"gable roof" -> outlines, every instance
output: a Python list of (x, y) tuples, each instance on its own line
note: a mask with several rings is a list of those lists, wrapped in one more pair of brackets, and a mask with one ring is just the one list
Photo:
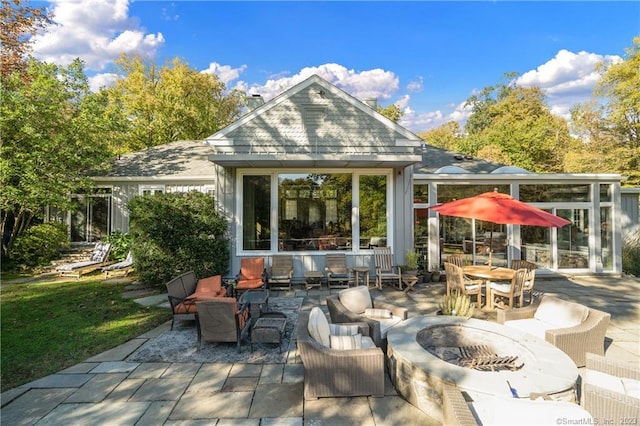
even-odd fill
[(421, 139), (407, 129), (388, 119), (369, 106), (318, 76), (313, 75), (245, 115), (235, 122), (207, 138), (206, 142), (211, 145), (214, 152), (209, 159), (224, 166), (241, 167), (374, 167), (380, 166), (402, 167), (420, 162), (421, 158), (418, 151), (422, 144)]

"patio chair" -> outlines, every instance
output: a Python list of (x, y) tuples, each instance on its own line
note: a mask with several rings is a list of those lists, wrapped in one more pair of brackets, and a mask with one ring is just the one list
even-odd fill
[(198, 301), (195, 303), (197, 310), (196, 320), (198, 335), (198, 351), (202, 348), (203, 342), (235, 342), (237, 347), (237, 352), (241, 353), (241, 343), (243, 338), (249, 335), (251, 323), (249, 308), (248, 304), (238, 306), (236, 299), (232, 297), (220, 297), (214, 299), (203, 301)]
[(354, 329), (355, 333), (339, 331), (337, 335), (332, 333), (331, 328), (335, 324), (329, 324), (325, 314), (317, 306), (310, 311), (301, 311), (296, 331), (297, 347), (304, 368), (304, 399), (316, 399), (320, 397), (384, 396), (385, 378), (384, 367), (385, 359), (382, 349), (374, 345), (371, 339), (364, 339), (369, 333), (367, 323), (344, 324), (342, 330)]
[(640, 367), (636, 364), (615, 360), (607, 359), (603, 356), (590, 353), (586, 353), (586, 369), (582, 376), (582, 386), (581, 405), (597, 419), (611, 419), (618, 423), (622, 419), (636, 419), (640, 411)]
[(447, 258), (447, 262), (451, 263), (461, 268), (465, 267), (465, 258), (464, 254), (456, 254), (454, 255), (449, 255)]
[(263, 257), (256, 257), (252, 258), (241, 258), (241, 267), (237, 277), (236, 290), (238, 293), (242, 293), (247, 290), (265, 288), (267, 281), (267, 276), (264, 259)]
[(408, 309), (389, 303), (381, 296), (372, 299), (369, 289), (365, 286), (356, 286), (341, 291), (337, 294), (327, 296), (326, 301), (332, 322), (339, 323), (366, 322), (369, 326), (369, 335), (377, 346), (386, 347), (386, 338), (387, 332), (391, 327), (408, 318)]
[(134, 270), (133, 262), (133, 258), (131, 252), (129, 252), (125, 260), (120, 262), (115, 263), (102, 268), (102, 270), (104, 273), (104, 278), (106, 279), (118, 277), (125, 277)]
[(273, 289), (277, 288), (291, 290), (292, 275), (294, 270), (293, 261), (293, 255), (276, 255), (272, 257), (272, 264), (267, 275), (268, 279), (269, 288)]
[(346, 262), (346, 255), (343, 253), (330, 253), (326, 255), (325, 271), (327, 276), (327, 282), (330, 293), (332, 288), (348, 288), (351, 280), (350, 274)]
[(493, 309), (495, 305), (495, 301), (496, 297), (505, 297), (508, 301), (508, 307), (511, 309), (515, 307), (515, 300), (518, 299), (519, 306), (523, 307), (523, 287), (525, 281), (529, 275), (529, 271), (523, 268), (516, 271), (510, 283), (489, 282), (489, 293), (488, 295), (490, 308)]
[(533, 303), (533, 299), (534, 295), (533, 292), (535, 277), (536, 264), (532, 262), (525, 260), (515, 259), (511, 261), (510, 269), (517, 270), (523, 268), (528, 270), (528, 274), (523, 285), (523, 290), (522, 303), (524, 306), (524, 298), (525, 292), (529, 294), (529, 304)]
[(482, 288), (483, 280), (472, 280), (465, 278), (462, 267), (456, 265), (448, 262), (444, 262), (446, 281), (446, 294), (451, 296), (452, 290), (456, 289), (462, 294), (470, 296), (475, 295), (476, 297), (476, 305), (478, 308), (482, 306)]
[(57, 266), (56, 270), (59, 274), (59, 277), (68, 277), (79, 278), (83, 275), (99, 269), (109, 264), (107, 261), (111, 247), (111, 243), (106, 243), (98, 242), (95, 246), (88, 260)]
[(402, 285), (401, 276), (402, 276), (401, 267), (398, 265), (394, 265), (393, 255), (390, 247), (383, 247), (379, 248), (374, 248), (374, 258), (376, 277), (376, 285), (381, 291), (383, 282), (390, 281), (394, 283), (394, 287), (397, 282), (397, 288), (401, 289)]

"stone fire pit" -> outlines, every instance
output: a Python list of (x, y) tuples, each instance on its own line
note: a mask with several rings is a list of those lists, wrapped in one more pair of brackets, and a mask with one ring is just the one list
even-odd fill
[[(490, 396), (511, 397), (513, 388), (519, 397), (528, 399), (531, 394), (539, 393), (548, 394), (552, 399), (575, 402), (578, 369), (568, 355), (546, 341), (499, 324), (486, 321), (449, 316), (422, 316), (412, 318), (390, 329), (387, 337), (388, 345), (389, 369), (392, 381), (403, 397), (427, 414), (437, 419), (442, 419), (442, 385), (446, 382), (454, 384), (466, 392), (475, 400)], [(483, 362), (489, 366), (477, 366)]]

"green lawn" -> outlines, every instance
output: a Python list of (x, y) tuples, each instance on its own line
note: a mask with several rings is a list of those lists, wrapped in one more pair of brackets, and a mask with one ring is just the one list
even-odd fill
[(1, 292), (0, 305), (1, 344), (0, 349), (1, 391), (6, 390), (48, 375), (76, 364), (92, 356), (123, 343), (171, 319), (171, 313), (167, 308), (144, 307), (129, 299), (121, 298), (125, 283), (117, 284), (99, 281), (81, 280), (68, 282), (53, 282), (3, 285)]

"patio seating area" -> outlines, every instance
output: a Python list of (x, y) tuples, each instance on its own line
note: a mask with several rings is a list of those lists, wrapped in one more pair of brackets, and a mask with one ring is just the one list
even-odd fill
[[(278, 345), (271, 344), (271, 351), (282, 356), (283, 362), (250, 362), (250, 350), (243, 349), (244, 361), (161, 362), (127, 361), (133, 352), (171, 328), (170, 321), (162, 327), (93, 357), (73, 367), (2, 394), (2, 422), (8, 424), (31, 424), (39, 422), (51, 424), (152, 424), (198, 422), (251, 425), (361, 424), (370, 425), (433, 425), (442, 423), (408, 403), (394, 388), (385, 365), (383, 396), (347, 396), (304, 399), (305, 377), (301, 355), (294, 339), (287, 343), (280, 355)], [(540, 292), (612, 314), (606, 331), (604, 360), (628, 363), (637, 366), (640, 361), (640, 280), (631, 278), (558, 277), (553, 279), (537, 277), (536, 282), (536, 299)], [(408, 318), (435, 313), (445, 291), (445, 283), (415, 284), (414, 291), (406, 293), (390, 286), (382, 289), (370, 289), (372, 299), (380, 298), (392, 305), (406, 309)], [(319, 307), (329, 319), (327, 304), (328, 289), (293, 285), (291, 290), (272, 291), (271, 297), (283, 301), (290, 298), (301, 301), (299, 323), (313, 307)], [(475, 318), (496, 322), (497, 313), (476, 310)], [(158, 303), (169, 307), (166, 294), (154, 301), (145, 298), (144, 303)], [(583, 377), (587, 367), (582, 367), (577, 370)], [(236, 353), (235, 344), (230, 342), (231, 352)], [(194, 332), (192, 350), (197, 347)], [(184, 329), (192, 327), (186, 321)], [(34, 406), (34, 399), (42, 402)]]

